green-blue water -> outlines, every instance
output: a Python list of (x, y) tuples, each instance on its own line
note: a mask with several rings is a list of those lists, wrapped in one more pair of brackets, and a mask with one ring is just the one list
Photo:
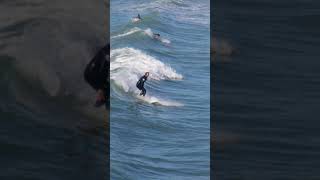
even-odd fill
[[(143, 0), (136, 1), (112, 0), (110, 5), (111, 11), (111, 110), (110, 134), (111, 179), (140, 179), (179, 179), (183, 180), (190, 179), (209, 179), (210, 115), (210, 55), (209, 0), (196, 1), (162, 0), (151, 1)], [(146, 84), (147, 94), (145, 98), (138, 97), (139, 92), (135, 86), (137, 79), (147, 71), (151, 74)], [(139, 12), (143, 20), (139, 22), (133, 22), (132, 17), (136, 16)], [(151, 33), (157, 33), (161, 34), (161, 39), (154, 39)]]

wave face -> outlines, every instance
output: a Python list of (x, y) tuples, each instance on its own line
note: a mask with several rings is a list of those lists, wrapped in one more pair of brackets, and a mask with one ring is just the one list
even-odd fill
[[(131, 48), (119, 48), (111, 51), (111, 59), (110, 69), (111, 73), (110, 77), (111, 81), (115, 84), (122, 90), (127, 93), (134, 94), (132, 95), (137, 96), (140, 92), (136, 87), (136, 83), (142, 75), (146, 72), (150, 72), (149, 80), (177, 80), (182, 79), (182, 75), (175, 72), (170, 66), (166, 65), (153, 57), (146, 54), (138, 50)], [(149, 103), (157, 103), (160, 105), (171, 106), (179, 105), (179, 103), (175, 103), (151, 96), (148, 95), (144, 98), (138, 98)]]
[[(209, 179), (209, 98), (210, 57), (209, 18), (209, 0), (196, 1), (161, 0), (151, 1), (141, 0), (121, 1), (115, 0), (111, 2), (111, 63), (110, 67), (111, 89), (111, 150), (110, 154), (111, 160), (111, 179), (193, 179)], [(151, 73), (145, 84), (147, 92), (145, 98), (139, 95), (140, 91), (136, 87), (136, 82), (146, 71)], [(133, 22), (131, 19), (140, 13), (142, 20)], [(160, 37), (153, 35), (160, 33)]]
[(1, 73), (0, 78), (0, 113), (2, 125), (6, 130), (1, 132), (0, 144), (6, 155), (1, 161), (9, 163), (5, 167), (13, 171), (4, 171), (1, 175), (2, 179), (97, 179), (97, 177), (107, 177), (106, 167), (108, 163), (105, 153), (107, 139), (105, 135), (106, 113), (105, 109), (97, 109), (92, 107), (95, 97), (95, 92), (84, 82), (83, 73), (85, 66), (90, 60), (98, 48), (104, 44), (105, 32), (103, 19), (106, 8), (102, 1), (95, 0), (91, 1), (77, 0), (64, 1), (60, 0), (54, 1), (23, 0), (19, 1), (1, 1), (0, 58)]

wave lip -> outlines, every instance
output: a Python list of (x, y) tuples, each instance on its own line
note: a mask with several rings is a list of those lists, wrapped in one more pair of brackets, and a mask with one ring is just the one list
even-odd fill
[[(136, 83), (141, 76), (146, 72), (150, 72), (149, 80), (153, 80), (157, 81), (164, 80), (179, 80), (183, 79), (183, 76), (175, 71), (173, 68), (157, 59), (139, 50), (129, 47), (125, 47), (127, 48), (122, 48), (111, 50), (110, 78), (114, 84), (127, 93), (132, 94), (138, 95), (139, 91), (136, 87)], [(172, 101), (159, 99), (159, 98), (151, 96), (145, 96), (142, 100), (151, 104), (157, 104), (167, 106), (179, 106), (180, 104)]]
[(121, 75), (127, 74), (126, 79), (132, 77), (137, 77), (136, 80), (146, 72), (149, 72), (150, 74), (149, 78), (155, 80), (179, 80), (183, 79), (183, 76), (175, 71), (175, 70), (168, 65), (165, 64), (159, 60), (139, 50), (133, 48), (127, 47), (126, 48), (122, 48), (111, 50), (111, 62), (110, 66), (111, 74), (111, 79), (114, 80)]

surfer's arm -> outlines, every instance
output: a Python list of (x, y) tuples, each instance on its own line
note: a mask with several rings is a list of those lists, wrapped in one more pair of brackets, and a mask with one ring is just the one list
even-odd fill
[(146, 80), (145, 76), (142, 76), (139, 80), (139, 81), (144, 83)]
[(143, 80), (143, 82), (147, 81), (147, 77), (145, 76), (144, 75), (141, 79)]

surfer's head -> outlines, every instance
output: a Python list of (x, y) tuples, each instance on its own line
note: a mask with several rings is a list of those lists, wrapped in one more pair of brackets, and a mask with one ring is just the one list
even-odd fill
[(149, 76), (149, 72), (146, 72), (145, 75), (147, 78)]

